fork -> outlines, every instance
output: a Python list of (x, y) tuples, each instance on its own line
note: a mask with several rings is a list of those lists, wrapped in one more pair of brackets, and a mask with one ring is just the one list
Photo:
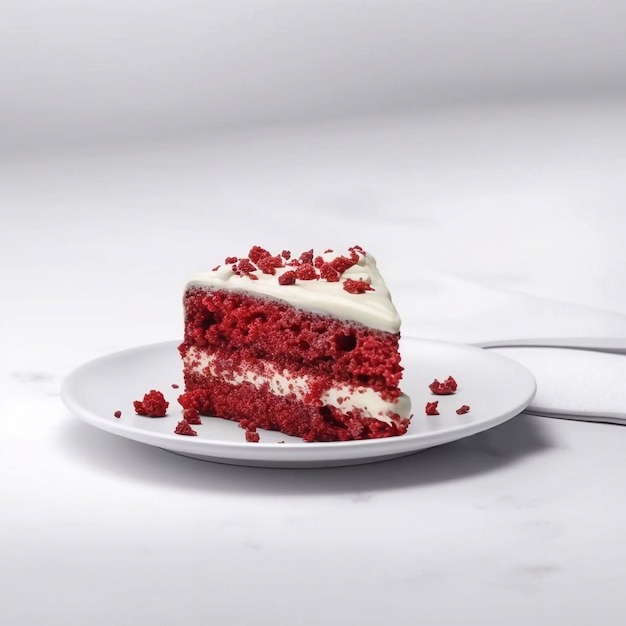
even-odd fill
[(479, 342), (473, 345), (484, 348), (513, 347), (534, 347), (563, 348), (576, 349), (619, 354), (626, 354), (626, 337), (611, 337), (607, 338), (601, 337), (596, 338), (592, 337), (582, 337), (578, 338), (562, 337), (553, 337), (551, 338), (530, 338), (510, 339)]

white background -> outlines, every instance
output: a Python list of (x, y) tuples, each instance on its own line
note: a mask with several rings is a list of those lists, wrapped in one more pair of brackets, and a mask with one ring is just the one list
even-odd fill
[(626, 6), (619, 0), (337, 0), (234, 0), (224, 1), (172, 0), (5, 0), (0, 7), (0, 149), (32, 147), (53, 143), (109, 141), (194, 134), (199, 131), (255, 123), (283, 123), (340, 115), (383, 113), (477, 102), (623, 93), (626, 88), (624, 24), (626, 20)]

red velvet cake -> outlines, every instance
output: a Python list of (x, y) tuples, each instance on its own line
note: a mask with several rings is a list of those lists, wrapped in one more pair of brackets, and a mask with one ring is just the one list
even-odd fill
[(410, 418), (410, 401), (398, 388), (402, 373), (398, 348), (400, 320), (373, 257), (357, 246), (340, 255), (330, 250), (318, 255), (312, 249), (295, 258), (287, 250), (276, 256), (255, 245), (244, 258), (228, 257), (224, 264), (193, 278), (186, 286), (184, 297), (185, 325), (184, 340), (179, 348), (183, 361), (185, 392), (179, 400), (184, 408), (197, 410), (201, 414), (235, 420), (252, 433), (258, 428), (276, 430), (310, 441), (339, 441), (397, 436), (406, 433)]

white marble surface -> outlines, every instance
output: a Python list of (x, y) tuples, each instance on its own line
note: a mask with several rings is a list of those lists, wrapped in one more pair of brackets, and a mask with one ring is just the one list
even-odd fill
[[(626, 613), (619, 599), (626, 568), (624, 474), (626, 431), (620, 426), (542, 418), (524, 414), (486, 433), (395, 461), (340, 469), (296, 470), (251, 469), (193, 461), (96, 431), (71, 416), (59, 401), (59, 384), (67, 373), (82, 362), (119, 349), (181, 336), (180, 290), (187, 276), (255, 243), (283, 249), (359, 243), (375, 253), (393, 291), (408, 332), (474, 342), (512, 329), (506, 306), (495, 317), (475, 303), (465, 318), (457, 311), (428, 320), (435, 292), (462, 285), (466, 298), (497, 293), (513, 315), (521, 302), (536, 316), (517, 315), (517, 331), (526, 318), (547, 331), (580, 321), (581, 333), (624, 334), (626, 325), (626, 268), (623, 245), (626, 226), (626, 101), (588, 101), (445, 112), (205, 137), (186, 142), (4, 157), (0, 164), (2, 306), (0, 310), (0, 622), (8, 625), (247, 624), (553, 624), (622, 624)], [(428, 284), (423, 277), (445, 276)]]

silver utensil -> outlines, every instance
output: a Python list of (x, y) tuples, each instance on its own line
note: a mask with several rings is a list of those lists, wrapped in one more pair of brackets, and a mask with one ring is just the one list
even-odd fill
[(626, 354), (626, 337), (595, 338), (591, 337), (569, 338), (571, 337), (554, 337), (550, 338), (529, 338), (511, 339), (482, 342), (473, 344), (483, 348), (512, 347), (528, 347), (567, 348), (621, 354)]

